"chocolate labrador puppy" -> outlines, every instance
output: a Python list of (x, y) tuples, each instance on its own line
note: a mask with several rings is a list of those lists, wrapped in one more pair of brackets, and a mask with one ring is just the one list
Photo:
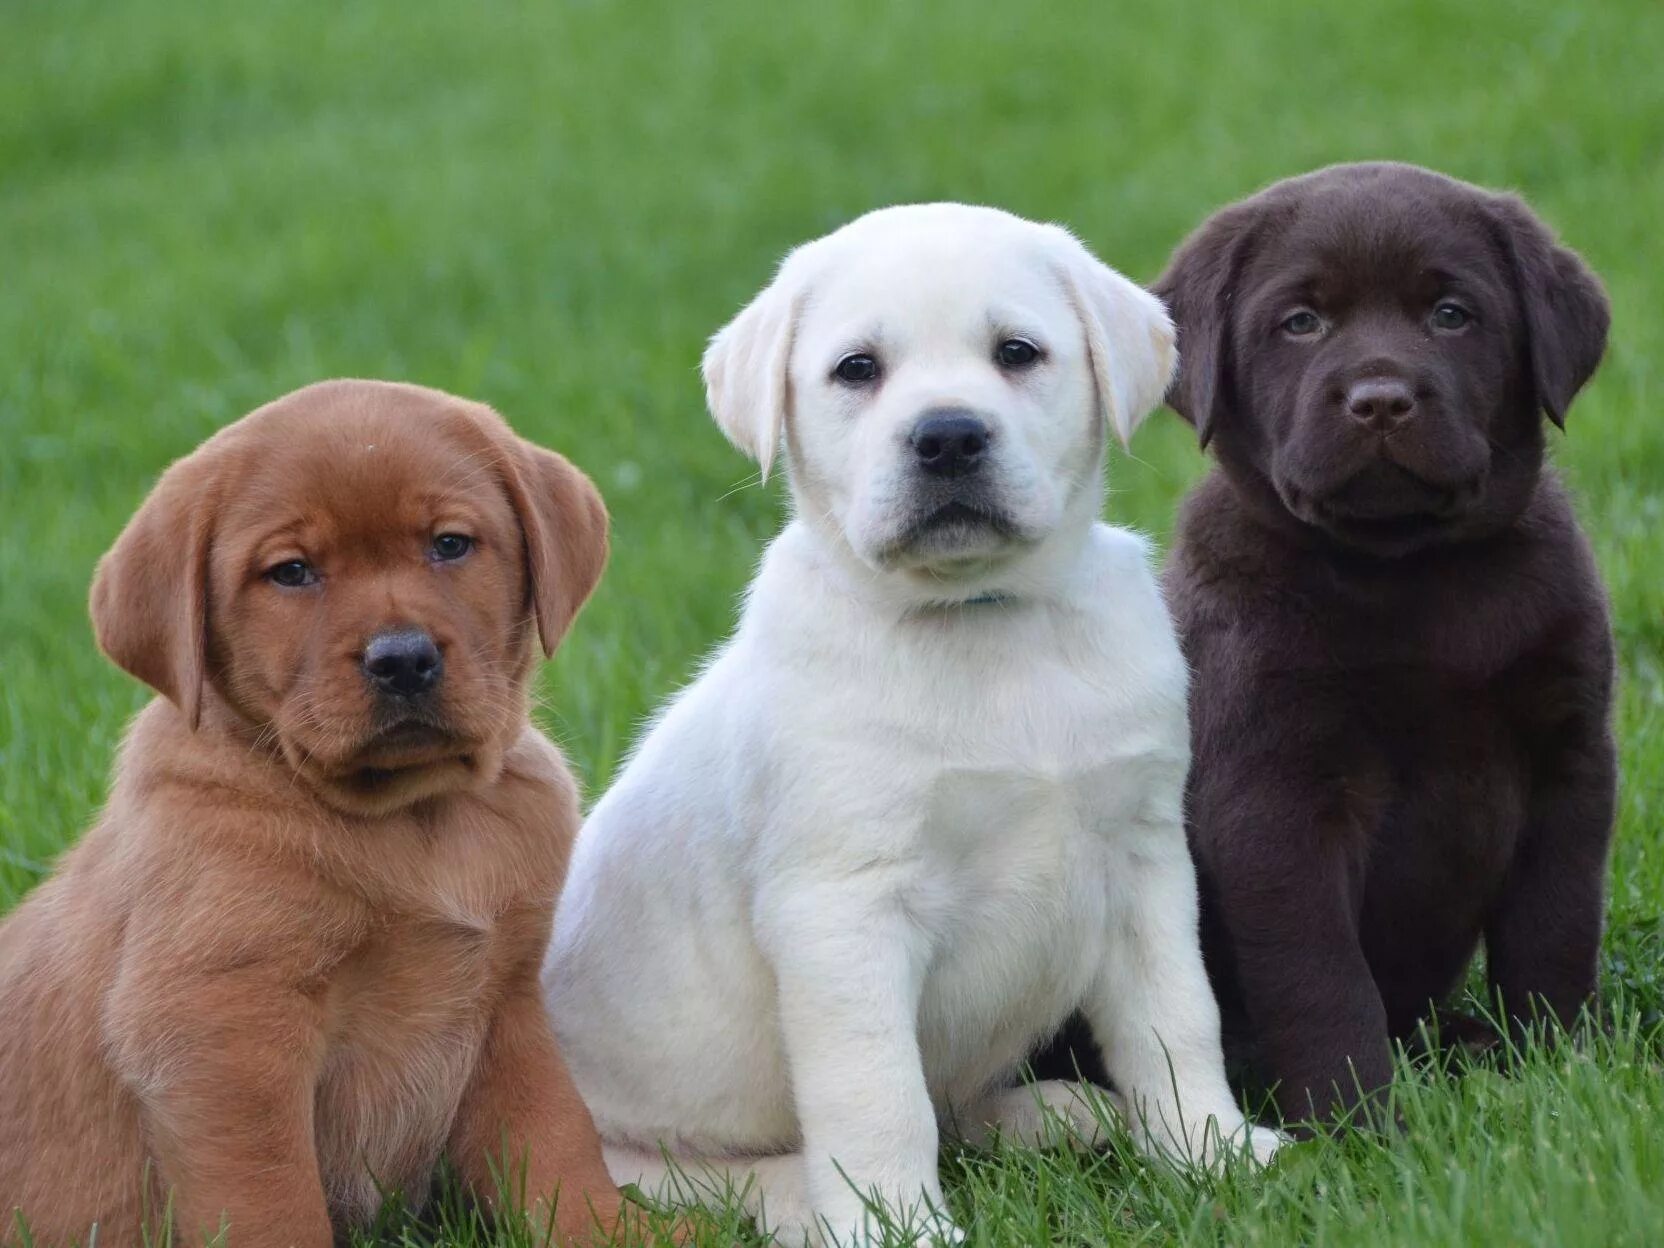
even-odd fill
[[(1347, 1112), (1391, 1081), (1391, 1040), (1407, 1037), (1458, 984), (1482, 938), (1493, 992), (1512, 1021), (1570, 1021), (1593, 996), (1617, 769), (1610, 719), (1614, 656), (1604, 589), (1561, 484), (1544, 465), (1544, 414), (1558, 426), (1603, 355), (1610, 315), (1599, 280), (1522, 203), (1410, 165), (1342, 165), (1285, 181), (1217, 213), (1181, 246), (1156, 286), (1178, 322), (1181, 368), (1168, 400), (1214, 450), (1219, 466), (1184, 502), (1166, 586), (1193, 675), (1189, 829), (1202, 887), (1205, 948), (1228, 1029), (1289, 1120)], [(1042, 1067), (1073, 1060), (1055, 1048)]]

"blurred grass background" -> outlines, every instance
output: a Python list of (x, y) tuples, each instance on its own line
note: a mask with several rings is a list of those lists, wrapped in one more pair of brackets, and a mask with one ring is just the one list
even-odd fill
[[(1606, 278), (1616, 309), (1611, 352), (1554, 451), (1574, 487), (1614, 596), (1623, 669), (1624, 791), (1605, 970), (1612, 1001), (1647, 1025), (1664, 1004), (1664, 549), (1664, 309), (1664, 6), (1653, 0), (1316, 5), (1083, 2), (997, 7), (964, 2), (693, 5), (645, 0), (520, 4), (310, 3), (212, 8), (139, 0), (0, 1), (0, 912), (32, 885), (98, 808), (118, 734), (146, 693), (96, 655), (83, 607), (92, 566), (165, 464), (258, 403), (324, 375), (411, 379), (491, 401), (525, 434), (567, 452), (597, 479), (615, 515), (615, 555), (603, 587), (543, 680), (543, 720), (598, 792), (646, 711), (681, 682), (731, 622), (736, 596), (783, 507), (705, 417), (696, 367), (703, 340), (761, 285), (784, 249), (879, 204), (939, 198), (980, 201), (1071, 225), (1114, 265), (1143, 280), (1208, 211), (1273, 179), (1341, 159), (1402, 158), (1525, 195)], [(1000, 1156), (969, 1166), (961, 1191), (999, 1227), (988, 1193), (1055, 1183), (1105, 1242), (1524, 1242), (1614, 1242), (1638, 1218), (1664, 1228), (1655, 1045), (1638, 1042), (1573, 1080), (1560, 1056), (1490, 1094), (1523, 1113), (1563, 1077), (1578, 1088), (1511, 1143), (1452, 1113), (1450, 1138), (1380, 1145), (1379, 1166), (1340, 1150), (1270, 1181), (1149, 1199)], [(1176, 498), (1203, 468), (1186, 427), (1159, 415), (1111, 465), (1110, 517), (1166, 537)], [(1474, 1091), (1432, 1075), (1433, 1120)], [(1034, 1242), (1032, 1228), (985, 1242)]]

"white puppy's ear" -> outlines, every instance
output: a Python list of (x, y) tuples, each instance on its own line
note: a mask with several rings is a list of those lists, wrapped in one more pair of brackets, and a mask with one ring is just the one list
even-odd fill
[(1054, 227), (1063, 277), (1083, 325), (1102, 416), (1124, 446), (1148, 414), (1160, 404), (1176, 369), (1175, 328), (1160, 299), (1097, 259), (1076, 237), (1060, 227)]
[(758, 462), (765, 483), (784, 431), (790, 397), (788, 366), (803, 289), (802, 247), (784, 258), (773, 281), (709, 341), (702, 363), (708, 407), (717, 424), (736, 447)]

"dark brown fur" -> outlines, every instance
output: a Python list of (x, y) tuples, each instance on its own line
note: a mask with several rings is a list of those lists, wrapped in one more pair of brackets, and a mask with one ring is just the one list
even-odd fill
[[(1519, 202), (1408, 165), (1343, 165), (1284, 182), (1218, 213), (1181, 246), (1156, 288), (1175, 313), (1183, 363), (1169, 401), (1214, 449), (1220, 465), (1185, 501), (1165, 583), (1193, 674), (1190, 832), (1202, 887), (1205, 949), (1227, 1022), (1290, 1120), (1343, 1111), (1390, 1081), (1390, 1049), (1458, 985), (1483, 939), (1492, 989), (1512, 1018), (1569, 1021), (1593, 998), (1617, 773), (1610, 717), (1614, 657), (1607, 608), (1594, 561), (1558, 479), (1543, 467), (1543, 413), (1558, 425), (1603, 355), (1609, 311), (1597, 279)], [(1413, 398), (1414, 410), (1383, 432), (1364, 385)], [(1435, 308), (1451, 299), (1473, 316), (1457, 329), (1435, 324)], [(1321, 317), (1320, 333), (1294, 334), (1284, 324), (1300, 308)]]

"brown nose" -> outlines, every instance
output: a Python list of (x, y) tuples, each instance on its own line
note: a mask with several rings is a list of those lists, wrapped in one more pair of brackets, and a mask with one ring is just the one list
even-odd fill
[(1346, 394), (1347, 411), (1355, 420), (1379, 432), (1387, 432), (1399, 426), (1413, 415), (1415, 407), (1414, 393), (1407, 382), (1391, 378), (1371, 378), (1355, 383)]

